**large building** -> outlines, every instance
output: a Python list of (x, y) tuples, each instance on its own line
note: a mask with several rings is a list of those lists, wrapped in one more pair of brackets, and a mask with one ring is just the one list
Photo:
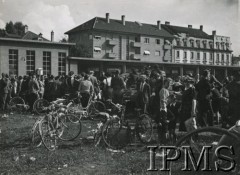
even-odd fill
[(20, 75), (22, 76), (34, 71), (39, 68), (42, 68), (45, 75), (50, 74), (55, 75), (64, 74), (68, 72), (68, 65), (67, 58), (69, 54), (69, 47), (76, 44), (70, 43), (66, 43), (54, 42), (54, 34), (55, 33), (51, 32), (51, 41), (50, 41), (43, 37), (41, 33), (38, 35), (28, 30), (28, 26), (25, 26), (25, 32), (23, 36), (9, 34), (6, 32), (2, 33), (0, 37), (0, 73), (7, 73), (10, 75)]
[(123, 14), (120, 20), (110, 18), (109, 13), (106, 13), (106, 18), (96, 17), (66, 32), (69, 37), (69, 41), (78, 44), (84, 52), (80, 55), (71, 55), (69, 58), (70, 69), (79, 73), (88, 69), (94, 70), (98, 72), (102, 70), (107, 71), (113, 71), (117, 69), (125, 72), (132, 68), (137, 67), (141, 68), (145, 65), (159, 64), (163, 69), (167, 67), (166, 72), (169, 74), (177, 74), (181, 75), (190, 72), (194, 74), (198, 74), (204, 66), (213, 66), (217, 65), (217, 69), (225, 70), (225, 73), (221, 73), (223, 76), (228, 71), (219, 67), (224, 66), (231, 66), (231, 43), (229, 37), (217, 36), (215, 31), (210, 35), (203, 31), (203, 27), (202, 25), (198, 28), (193, 28), (191, 24), (187, 27), (171, 26), (169, 21), (162, 25), (160, 21), (156, 21), (156, 24), (147, 24), (135, 21), (126, 21)]

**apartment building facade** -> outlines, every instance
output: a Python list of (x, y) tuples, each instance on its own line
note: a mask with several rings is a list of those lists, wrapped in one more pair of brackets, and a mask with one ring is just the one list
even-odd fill
[(231, 44), (229, 37), (219, 36), (216, 35), (216, 31), (212, 31), (212, 35), (209, 35), (203, 31), (203, 27), (204, 26), (200, 25), (199, 29), (192, 28), (192, 25), (188, 25), (188, 27), (173, 26), (168, 23), (165, 23), (164, 28), (176, 37), (173, 42), (174, 48), (174, 63), (188, 63), (193, 64), (214, 65), (231, 66), (232, 61), (231, 60), (231, 55), (232, 51), (230, 46)]
[[(174, 38), (169, 32), (162, 28), (160, 21), (157, 21), (155, 25), (148, 24), (144, 24), (136, 21), (135, 22), (125, 21), (125, 17), (126, 16), (122, 15), (121, 20), (111, 19), (109, 18), (109, 14), (107, 13), (105, 18), (96, 17), (89, 21), (67, 32), (70, 42), (74, 42), (84, 47), (87, 52), (84, 56), (90, 58), (85, 60), (85, 62), (89, 61), (89, 66), (93, 66), (92, 61), (94, 58), (94, 61), (99, 61), (98, 68), (94, 68), (98, 70), (102, 67), (106, 67), (106, 69), (112, 69), (113, 63), (117, 67), (122, 70), (128, 70), (134, 66), (144, 62), (155, 63), (171, 63), (172, 59), (173, 51), (171, 43)], [(84, 61), (80, 60), (77, 61), (70, 57), (72, 66), (76, 72), (78, 72), (77, 68), (73, 65), (78, 65), (78, 69), (80, 70), (85, 67)]]
[(66, 43), (54, 42), (54, 32), (51, 33), (51, 41), (46, 39), (40, 34), (38, 35), (32, 32), (25, 29), (25, 33), (24, 36), (15, 36), (6, 34), (6, 35), (0, 37), (0, 73), (6, 73), (11, 76), (15, 75), (20, 76), (26, 75), (32, 72), (36, 71), (36, 69), (42, 69), (44, 75), (50, 74), (55, 76), (57, 75), (66, 74), (68, 71), (68, 66), (67, 57), (69, 53), (69, 47), (76, 44), (70, 43)]

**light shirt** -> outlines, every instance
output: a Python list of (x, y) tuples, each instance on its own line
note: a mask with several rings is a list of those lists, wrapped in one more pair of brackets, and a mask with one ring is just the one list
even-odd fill
[(162, 88), (159, 93), (160, 99), (160, 111), (163, 110), (167, 112), (167, 107), (168, 101), (169, 93), (168, 89)]
[(109, 78), (104, 79), (104, 84), (107, 86), (111, 86), (111, 83), (112, 77), (107, 77)]

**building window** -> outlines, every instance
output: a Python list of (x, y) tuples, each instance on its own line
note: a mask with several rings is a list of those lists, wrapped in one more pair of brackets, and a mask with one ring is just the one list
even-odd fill
[(156, 50), (155, 52), (155, 56), (161, 56), (161, 52)]
[(194, 41), (192, 40), (190, 41), (191, 47), (194, 47)]
[(150, 44), (148, 43), (150, 42), (149, 38), (144, 38), (144, 43)]
[(209, 45), (210, 49), (213, 49), (213, 43), (211, 42), (209, 42)]
[(178, 54), (176, 54), (178, 59), (180, 56), (180, 51), (175, 52)]
[(213, 60), (213, 53), (210, 53), (210, 62), (214, 61)]
[(178, 46), (182, 45), (180, 44), (180, 40), (177, 40), (177, 46)]
[(222, 50), (225, 50), (225, 44), (224, 43), (220, 44), (222, 45)]
[(217, 41), (216, 44), (216, 49), (220, 49), (219, 43)]
[(158, 46), (160, 43), (160, 39), (156, 39), (155, 41)]
[(194, 59), (194, 52), (191, 52), (191, 59)]
[(196, 42), (198, 48), (200, 48), (200, 41), (198, 39)]
[(29, 50), (27, 50), (26, 53), (26, 72), (27, 74), (31, 73), (35, 71), (35, 51)]
[(182, 41), (184, 42), (184, 46), (187, 47), (187, 41), (186, 40)]
[(187, 52), (185, 50), (184, 55), (184, 59), (187, 59)]
[(141, 54), (141, 52), (140, 48), (135, 48), (135, 54)]
[(92, 40), (93, 38), (92, 34), (89, 34), (89, 40)]
[(224, 54), (222, 54), (222, 60), (221, 58), (222, 65), (224, 62), (224, 58), (225, 60)]
[(43, 55), (43, 74), (46, 75), (51, 75), (51, 52), (45, 52), (44, 50)]
[(140, 37), (138, 36), (135, 37), (135, 42), (140, 42)]
[(9, 75), (18, 75), (18, 50), (16, 50), (10, 49), (9, 52)]
[(65, 75), (66, 73), (66, 53), (62, 52), (59, 52), (58, 55), (58, 75)]
[(200, 60), (200, 53), (198, 51), (197, 56), (197, 60)]
[(206, 41), (203, 41), (203, 48), (207, 49), (205, 48), (207, 48)]
[(219, 54), (217, 54), (216, 63), (219, 63)]
[(203, 61), (206, 62), (207, 60), (207, 58), (205, 57), (207, 57), (205, 52), (204, 54), (203, 52)]

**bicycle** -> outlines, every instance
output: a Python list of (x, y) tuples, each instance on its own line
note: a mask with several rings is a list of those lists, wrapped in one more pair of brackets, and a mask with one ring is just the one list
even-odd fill
[(150, 142), (152, 138), (153, 132), (152, 122), (150, 117), (146, 114), (143, 114), (139, 113), (143, 110), (136, 108), (134, 109), (137, 114), (135, 118), (135, 114), (127, 114), (126, 111), (126, 107), (129, 101), (131, 100), (125, 100), (126, 105), (114, 104), (112, 101), (111, 103), (114, 107), (118, 109), (119, 113), (120, 114), (114, 115), (113, 114), (113, 118), (106, 122), (107, 123), (103, 126), (102, 133), (102, 137), (105, 143), (109, 148), (114, 149), (121, 149), (125, 147), (131, 142), (132, 138), (132, 136), (137, 136), (138, 140), (143, 143), (146, 144)]
[(24, 112), (28, 110), (29, 109), (29, 105), (27, 105), (22, 97), (18, 96), (11, 98), (8, 104), (8, 108), (11, 112), (16, 111), (18, 113)]
[[(177, 161), (172, 161), (168, 164), (169, 166), (169, 175), (177, 175), (180, 171), (186, 167), (186, 156), (181, 156), (182, 152), (186, 154), (186, 151), (190, 151), (191, 156), (196, 160), (200, 158), (198, 157), (205, 153), (203, 151), (208, 151), (209, 154), (206, 153), (208, 155), (204, 158), (208, 158), (208, 160), (197, 162), (198, 163), (204, 162), (203, 165), (201, 164), (198, 166), (190, 164), (191, 165), (187, 167), (192, 171), (184, 171), (184, 174), (194, 174), (192, 173), (201, 175), (209, 174), (209, 171), (204, 171), (206, 172), (201, 171), (204, 167), (206, 170), (206, 167), (212, 169), (211, 174), (220, 174), (222, 173), (216, 170), (216, 163), (223, 167), (229, 167), (229, 163), (227, 159), (223, 159), (219, 160), (216, 154), (218, 147), (223, 145), (228, 146), (232, 146), (233, 151), (234, 155), (233, 155), (225, 150), (224, 152), (219, 152), (224, 156), (229, 156), (233, 158), (233, 160), (237, 162), (237, 166), (235, 168), (232, 172), (227, 172), (227, 174), (231, 173), (234, 174), (238, 174), (235, 172), (240, 170), (240, 157), (238, 156), (240, 152), (240, 133), (235, 131), (234, 127), (228, 130), (222, 128), (212, 127), (204, 127), (206, 128), (201, 128), (193, 131), (184, 136), (177, 141), (176, 146), (177, 150), (171, 151), (169, 152), (168, 157), (175, 157), (179, 156)], [(206, 147), (210, 147), (206, 150), (204, 150), (204, 146)], [(234, 126), (239, 127), (240, 126)], [(188, 147), (190, 148), (185, 148)]]
[[(93, 99), (93, 95), (90, 95), (87, 106), (85, 107), (82, 106), (81, 103), (76, 103), (76, 99), (71, 101), (69, 104), (68, 112), (70, 113), (77, 114), (80, 116), (80, 120), (85, 119), (95, 120), (96, 114), (97, 116), (100, 112), (104, 112), (106, 111), (106, 107), (104, 103), (100, 101)], [(77, 97), (80, 98), (82, 97)], [(96, 120), (98, 120), (97, 118)]]
[(39, 130), (42, 142), (45, 147), (50, 151), (52, 151), (56, 149), (57, 145), (57, 140), (60, 139), (66, 141), (71, 141), (77, 138), (81, 132), (81, 122), (78, 117), (72, 114), (69, 114), (65, 111), (67, 111), (68, 106), (63, 105), (52, 102), (50, 106), (48, 108), (50, 111), (50, 113), (46, 115), (45, 116), (39, 123)]

